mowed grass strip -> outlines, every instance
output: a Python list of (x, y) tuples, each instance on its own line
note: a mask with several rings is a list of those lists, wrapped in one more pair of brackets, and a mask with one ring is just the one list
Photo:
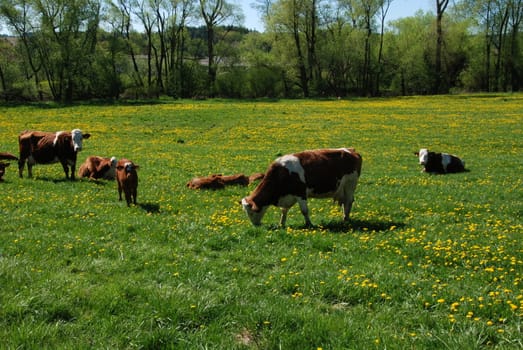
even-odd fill
[[(89, 155), (126, 157), (139, 164), (138, 205), (129, 207), (119, 200), (115, 181), (66, 181), (60, 164), (33, 167), (34, 179), (18, 178), (16, 162), (11, 164), (1, 184), (0, 279), (0, 348), (247, 348), (321, 349), (415, 348), (520, 348), (523, 307), (522, 276), (523, 150), (523, 94), (508, 95), (478, 95), (320, 101), (182, 101), (138, 105), (52, 107), (0, 107), (0, 150), (17, 154), (17, 134), (26, 129), (53, 131), (79, 128), (92, 134), (79, 155), (79, 164)], [(278, 228), (279, 209), (270, 208), (261, 227), (252, 228), (238, 201), (255, 187), (232, 187), (217, 191), (193, 191), (184, 186), (193, 176), (262, 172), (277, 155), (324, 147), (355, 147), (365, 160), (350, 223), (343, 225), (341, 210), (328, 200), (310, 200), (312, 228), (305, 228), (298, 207), (290, 210), (287, 228)], [(423, 174), (413, 153), (423, 147), (456, 154), (465, 160), (469, 172), (442, 176)]]

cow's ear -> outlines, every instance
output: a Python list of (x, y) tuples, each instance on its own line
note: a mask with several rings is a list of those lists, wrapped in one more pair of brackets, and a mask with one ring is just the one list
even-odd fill
[(133, 167), (134, 169), (138, 169), (140, 166), (135, 164)]
[(82, 135), (83, 140), (84, 139), (86, 139), (90, 138), (91, 135), (88, 133), (86, 133)]

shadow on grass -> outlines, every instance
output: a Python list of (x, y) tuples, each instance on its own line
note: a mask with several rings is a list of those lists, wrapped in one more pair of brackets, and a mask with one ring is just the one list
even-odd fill
[(339, 232), (337, 233), (354, 231), (363, 232), (377, 232), (388, 231), (395, 228), (401, 228), (405, 226), (405, 224), (401, 222), (390, 221), (358, 220), (351, 219), (351, 220), (347, 222), (341, 221), (334, 221), (322, 223), (318, 226), (332, 232)]
[(138, 203), (138, 206), (144, 210), (148, 213), (159, 213), (160, 209), (160, 205), (155, 203)]
[[(389, 221), (378, 221), (356, 220), (351, 220), (347, 222), (341, 221), (322, 222), (319, 224), (313, 224), (313, 226), (300, 225), (292, 226), (295, 229), (324, 229), (334, 233), (357, 232), (378, 232), (389, 231), (396, 228), (401, 228), (405, 226), (405, 224), (401, 222)], [(277, 224), (267, 225), (268, 230), (273, 231), (282, 230), (282, 228)]]
[(59, 183), (78, 183), (82, 182), (96, 184), (94, 185), (101, 186), (106, 186), (115, 184), (115, 181), (106, 180), (102, 179), (95, 179), (81, 178), (75, 177), (74, 181), (69, 178), (62, 177), (60, 178), (53, 178), (45, 176), (37, 176), (39, 177), (34, 177), (33, 176), (34, 180), (46, 182)]
[(34, 176), (34, 174), (32, 178), (26, 177), (24, 177), (24, 179), (38, 181), (49, 182), (56, 183), (75, 182), (77, 181), (77, 179), (73, 180), (63, 177), (57, 178), (53, 178), (45, 176)]

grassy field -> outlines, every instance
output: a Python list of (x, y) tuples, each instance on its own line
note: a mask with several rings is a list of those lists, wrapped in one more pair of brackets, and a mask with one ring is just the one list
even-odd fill
[[(115, 182), (65, 181), (60, 164), (33, 167), (34, 179), (19, 179), (15, 162), (9, 167), (0, 188), (0, 348), (242, 349), (520, 349), (523, 345), (523, 218), (523, 94), (507, 95), (481, 95), (323, 101), (182, 101), (144, 105), (84, 106), (57, 108), (50, 106), (0, 107), (0, 150), (17, 154), (17, 134), (24, 129), (55, 131), (79, 128), (91, 134), (78, 158), (80, 163), (89, 155), (127, 157), (139, 164), (138, 205), (129, 207), (119, 200)], [(350, 222), (343, 225), (341, 210), (328, 200), (310, 200), (312, 228), (305, 228), (298, 207), (291, 209), (286, 228), (278, 228), (279, 209), (270, 208), (261, 227), (252, 227), (238, 201), (254, 188), (234, 187), (219, 191), (198, 191), (187, 189), (186, 184), (193, 176), (262, 172), (277, 155), (320, 147), (356, 147), (363, 157), (363, 169)], [(464, 159), (470, 172), (443, 176), (423, 174), (413, 153), (423, 147), (456, 154)]]

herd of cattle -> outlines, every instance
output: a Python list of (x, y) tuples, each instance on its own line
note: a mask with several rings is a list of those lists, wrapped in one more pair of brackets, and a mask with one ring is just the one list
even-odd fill
[[(248, 177), (242, 174), (230, 175), (217, 174), (193, 179), (187, 183), (187, 187), (193, 189), (220, 189), (232, 184), (245, 186), (255, 181), (260, 181), (252, 193), (242, 199), (241, 204), (253, 225), (259, 225), (268, 207), (272, 205), (281, 208), (280, 226), (285, 226), (288, 211), (294, 204), (298, 203), (306, 225), (311, 226), (306, 198), (330, 198), (343, 207), (344, 221), (348, 221), (354, 199), (354, 194), (362, 167), (362, 156), (352, 148), (310, 150), (282, 156), (271, 163), (265, 173), (255, 173)], [(74, 180), (78, 152), (82, 150), (82, 141), (91, 135), (75, 128), (70, 132), (61, 131), (57, 132), (25, 131), (19, 135), (19, 157), (7, 152), (0, 152), (0, 182), (10, 161), (18, 161), (19, 175), (22, 179), (25, 165), (27, 162), (28, 176), (32, 178), (32, 167), (36, 164), (48, 164), (60, 162), (67, 178)], [(128, 206), (132, 203), (136, 204), (138, 181), (137, 169), (140, 167), (129, 159), (106, 158), (98, 156), (89, 156), (79, 168), (78, 176), (96, 180), (101, 179), (111, 180), (116, 179), (120, 202), (123, 191)], [(456, 156), (445, 153), (432, 152), (427, 149), (422, 149), (416, 154), (425, 172), (440, 174), (461, 172), (466, 171), (464, 162)]]

